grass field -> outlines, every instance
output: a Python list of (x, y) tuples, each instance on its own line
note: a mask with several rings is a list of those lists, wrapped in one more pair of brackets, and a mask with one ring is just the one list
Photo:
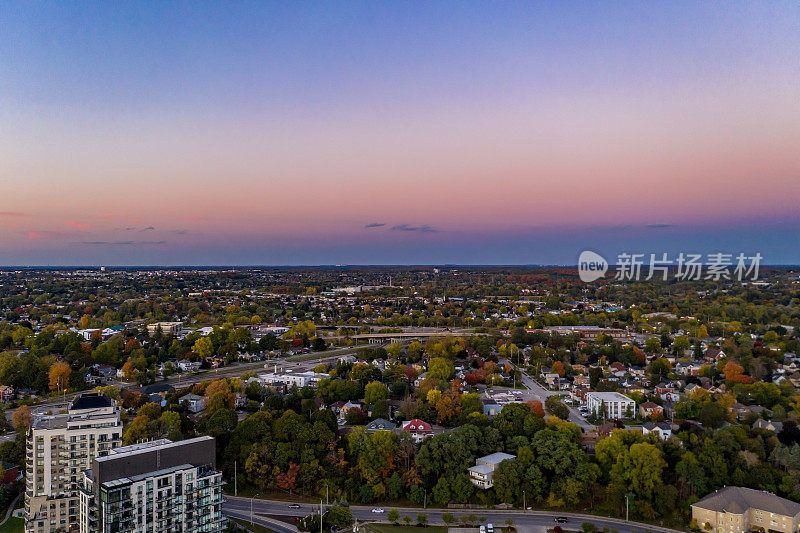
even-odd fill
[[(235, 518), (230, 518), (229, 516), (229, 521), (234, 522), (243, 527), (255, 533), (272, 533), (273, 530), (263, 526), (256, 524), (252, 524), (246, 520)], [(1, 529), (0, 533), (2, 533)]]
[(443, 526), (432, 526), (420, 527), (412, 525), (402, 525), (380, 524), (366, 524), (365, 529), (370, 533), (418, 533), (423, 530), (436, 533), (446, 533), (447, 528)]
[(22, 533), (24, 530), (24, 520), (21, 518), (14, 517), (10, 517), (3, 525), (0, 525), (0, 533)]

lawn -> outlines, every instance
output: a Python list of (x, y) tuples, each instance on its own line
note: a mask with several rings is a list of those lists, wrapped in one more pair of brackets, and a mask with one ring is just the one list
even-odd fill
[[(256, 524), (251, 524), (249, 521), (241, 519), (229, 517), (229, 521), (234, 522), (242, 527), (255, 533), (273, 533), (273, 530), (263, 526)], [(0, 533), (4, 533), (2, 529), (0, 529)]]
[(448, 528), (443, 526), (430, 526), (420, 527), (412, 525), (408, 525), (374, 524), (366, 524), (365, 529), (370, 533), (417, 533), (422, 530), (425, 530), (429, 532), (440, 533), (446, 533)]
[(0, 533), (22, 533), (24, 530), (24, 521), (22, 518), (14, 517), (10, 517), (3, 525), (0, 525)]

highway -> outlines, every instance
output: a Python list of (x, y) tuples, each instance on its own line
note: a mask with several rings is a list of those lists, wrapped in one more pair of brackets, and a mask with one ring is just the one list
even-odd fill
[[(554, 521), (555, 516), (566, 517), (569, 521), (568, 525), (560, 524), (566, 529), (580, 529), (582, 522), (591, 522), (599, 528), (607, 527), (620, 533), (641, 533), (646, 532), (675, 533), (676, 530), (620, 519), (593, 516), (574, 513), (543, 511), (468, 509), (447, 509), (395, 507), (383, 507), (384, 513), (380, 514), (371, 512), (374, 506), (350, 506), (353, 517), (360, 522), (371, 521), (388, 522), (386, 515), (390, 509), (397, 509), (400, 513), (400, 519), (407, 515), (416, 523), (417, 513), (427, 513), (429, 524), (436, 525), (444, 524), (442, 514), (449, 513), (459, 518), (465, 515), (473, 515), (486, 518), (485, 523), (491, 523), (496, 526), (503, 526), (509, 518), (513, 521), (518, 530), (541, 532), (556, 525)], [(254, 517), (262, 516), (287, 517), (302, 517), (314, 512), (319, 512), (319, 504), (301, 503), (299, 509), (288, 508), (292, 502), (243, 498), (227, 496), (222, 511), (227, 515), (249, 520), (251, 509)]]

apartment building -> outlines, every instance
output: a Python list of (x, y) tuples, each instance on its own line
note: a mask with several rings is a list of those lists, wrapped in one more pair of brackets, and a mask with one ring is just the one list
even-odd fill
[(114, 448), (122, 445), (122, 423), (120, 419), (120, 409), (114, 400), (97, 393), (88, 393), (76, 397), (71, 403), (66, 414), (39, 416), (34, 418), (27, 436), (26, 455), (25, 530), (29, 533), (46, 533), (61, 531), (77, 530), (78, 514), (78, 492), (83, 471), (91, 467), (93, 459), (106, 455)]
[(587, 392), (586, 399), (588, 412), (596, 416), (604, 416), (608, 419), (621, 419), (635, 416), (636, 408), (635, 401), (628, 397), (618, 392)]
[(125, 532), (146, 533), (168, 531), (179, 533), (210, 533), (223, 531), (227, 525), (222, 513), (222, 475), (216, 468), (216, 446), (214, 437), (204, 436), (177, 442), (164, 439), (118, 448), (106, 456), (95, 458), (91, 469), (84, 472), (82, 480), (79, 521), (81, 533), (110, 533)]
[(724, 487), (698, 501), (692, 505), (692, 517), (699, 528), (714, 533), (743, 533), (751, 531), (769, 531), (787, 533), (796, 533), (800, 527), (800, 504), (768, 492), (741, 487)]

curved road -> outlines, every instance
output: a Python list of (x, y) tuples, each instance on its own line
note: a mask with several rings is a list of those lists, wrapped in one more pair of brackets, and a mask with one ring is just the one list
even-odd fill
[[(571, 529), (580, 529), (581, 522), (591, 522), (599, 528), (607, 527), (623, 533), (642, 533), (646, 532), (675, 533), (676, 530), (619, 519), (574, 513), (541, 511), (471, 509), (448, 509), (393, 507), (384, 507), (384, 514), (371, 513), (372, 506), (350, 506), (354, 519), (361, 521), (378, 521), (387, 522), (386, 513), (391, 509), (398, 509), (401, 519), (408, 514), (415, 524), (417, 513), (426, 513), (430, 524), (443, 524), (442, 514), (449, 513), (455, 516), (473, 515), (486, 518), (486, 522), (499, 526), (505, 525), (506, 520), (510, 518), (518, 529), (529, 531), (543, 531), (554, 526), (554, 517), (560, 516), (569, 518), (568, 526), (561, 526)], [(222, 511), (227, 515), (249, 520), (252, 504), (252, 512), (257, 521), (260, 515), (292, 517), (302, 517), (314, 512), (319, 512), (319, 504), (301, 503), (299, 509), (288, 508), (293, 502), (243, 498), (227, 496)], [(264, 523), (268, 527), (275, 527)]]

